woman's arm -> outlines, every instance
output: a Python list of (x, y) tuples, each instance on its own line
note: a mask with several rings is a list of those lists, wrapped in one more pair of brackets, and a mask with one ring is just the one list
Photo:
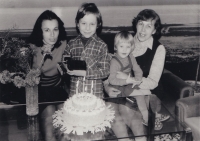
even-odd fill
[(143, 77), (142, 79), (142, 83), (138, 86), (142, 89), (149, 89), (151, 90), (157, 87), (158, 85), (158, 83), (162, 74), (164, 66), (166, 51), (163, 45), (160, 45), (157, 49), (153, 60), (152, 63), (148, 77), (146, 78)]

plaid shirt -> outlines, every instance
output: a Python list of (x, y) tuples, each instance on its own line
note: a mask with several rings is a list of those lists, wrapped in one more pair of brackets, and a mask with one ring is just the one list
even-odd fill
[[(86, 74), (85, 87), (87, 87), (87, 90), (84, 90), (90, 93), (91, 91), (91, 84), (93, 80), (93, 93), (97, 96), (103, 98), (103, 90), (102, 79), (108, 77), (109, 73), (111, 56), (108, 53), (108, 49), (106, 44), (95, 34), (88, 40), (88, 41), (85, 46), (83, 44), (81, 39), (81, 35), (79, 35), (74, 39), (70, 40), (66, 48), (65, 53), (66, 54), (70, 55), (74, 60), (85, 60), (87, 67)], [(79, 90), (83, 92), (83, 88), (82, 83), (83, 77), (71, 76), (70, 85), (70, 95), (71, 97), (75, 93), (77, 81), (80, 80), (79, 83)]]

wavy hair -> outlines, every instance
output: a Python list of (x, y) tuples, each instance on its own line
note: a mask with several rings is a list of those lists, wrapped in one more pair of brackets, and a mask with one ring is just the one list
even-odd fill
[(45, 20), (54, 20), (54, 19), (58, 21), (58, 25), (59, 31), (58, 39), (54, 46), (57, 47), (59, 47), (61, 43), (61, 41), (66, 40), (66, 34), (64, 26), (64, 24), (60, 18), (53, 12), (49, 10), (44, 11), (41, 15), (40, 15), (36, 21), (35, 26), (34, 24), (33, 30), (30, 36), (29, 37), (28, 42), (33, 44), (37, 46), (38, 47), (42, 47), (44, 45), (43, 40), (43, 32), (41, 26), (42, 28), (42, 22)]
[(143, 10), (133, 19), (132, 24), (133, 31), (136, 33), (137, 32), (137, 28), (136, 27), (138, 23), (139, 20), (146, 21), (151, 20), (155, 20), (155, 22), (154, 26), (156, 30), (155, 34), (152, 35), (154, 39), (155, 39), (159, 40), (162, 35), (161, 36), (161, 31), (162, 27), (161, 20), (159, 16), (154, 10), (149, 9), (145, 9)]

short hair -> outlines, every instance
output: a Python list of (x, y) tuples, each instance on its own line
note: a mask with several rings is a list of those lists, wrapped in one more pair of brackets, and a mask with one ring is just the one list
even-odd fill
[(161, 31), (162, 27), (161, 20), (159, 16), (154, 10), (149, 9), (145, 9), (143, 10), (138, 14), (136, 18), (133, 19), (132, 24), (133, 30), (136, 34), (137, 30), (137, 28), (136, 27), (138, 23), (139, 20), (145, 21), (150, 20), (155, 20), (155, 24), (154, 26), (156, 30), (156, 33), (152, 35), (154, 39), (155, 39), (159, 40), (161, 36)]
[(81, 18), (82, 19), (85, 15), (90, 14), (94, 14), (96, 16), (97, 20), (97, 31), (96, 29), (97, 34), (101, 33), (103, 21), (102, 22), (102, 17), (100, 12), (96, 5), (93, 3), (83, 3), (79, 9), (78, 8), (77, 14), (75, 19), (76, 29), (79, 34), (80, 32), (78, 26), (78, 24)]
[(49, 10), (44, 11), (41, 15), (40, 15), (36, 21), (35, 26), (34, 24), (33, 30), (30, 36), (29, 37), (29, 43), (31, 43), (37, 46), (38, 47), (42, 47), (44, 45), (43, 40), (43, 32), (41, 26), (42, 28), (42, 22), (45, 20), (54, 20), (54, 19), (58, 21), (58, 25), (59, 31), (58, 39), (54, 46), (57, 47), (59, 47), (61, 43), (61, 41), (66, 40), (66, 34), (64, 26), (64, 24), (60, 18), (53, 12)]
[(118, 32), (115, 36), (114, 41), (114, 50), (116, 50), (116, 48), (117, 44), (121, 42), (130, 43), (133, 51), (134, 47), (134, 39), (131, 33), (127, 31), (122, 31)]

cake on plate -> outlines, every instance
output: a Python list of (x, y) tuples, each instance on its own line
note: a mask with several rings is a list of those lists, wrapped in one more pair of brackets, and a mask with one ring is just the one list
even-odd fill
[(111, 127), (110, 122), (112, 122), (114, 118), (114, 112), (111, 107), (110, 105), (106, 106), (105, 102), (101, 99), (90, 93), (82, 92), (74, 95), (65, 101), (62, 109), (55, 112), (53, 116), (53, 123), (54, 127), (62, 127), (59, 129), (65, 133), (71, 133), (79, 135), (83, 135), (83, 131), (87, 133), (89, 130), (92, 134), (93, 133), (101, 131), (105, 131), (105, 127)]

